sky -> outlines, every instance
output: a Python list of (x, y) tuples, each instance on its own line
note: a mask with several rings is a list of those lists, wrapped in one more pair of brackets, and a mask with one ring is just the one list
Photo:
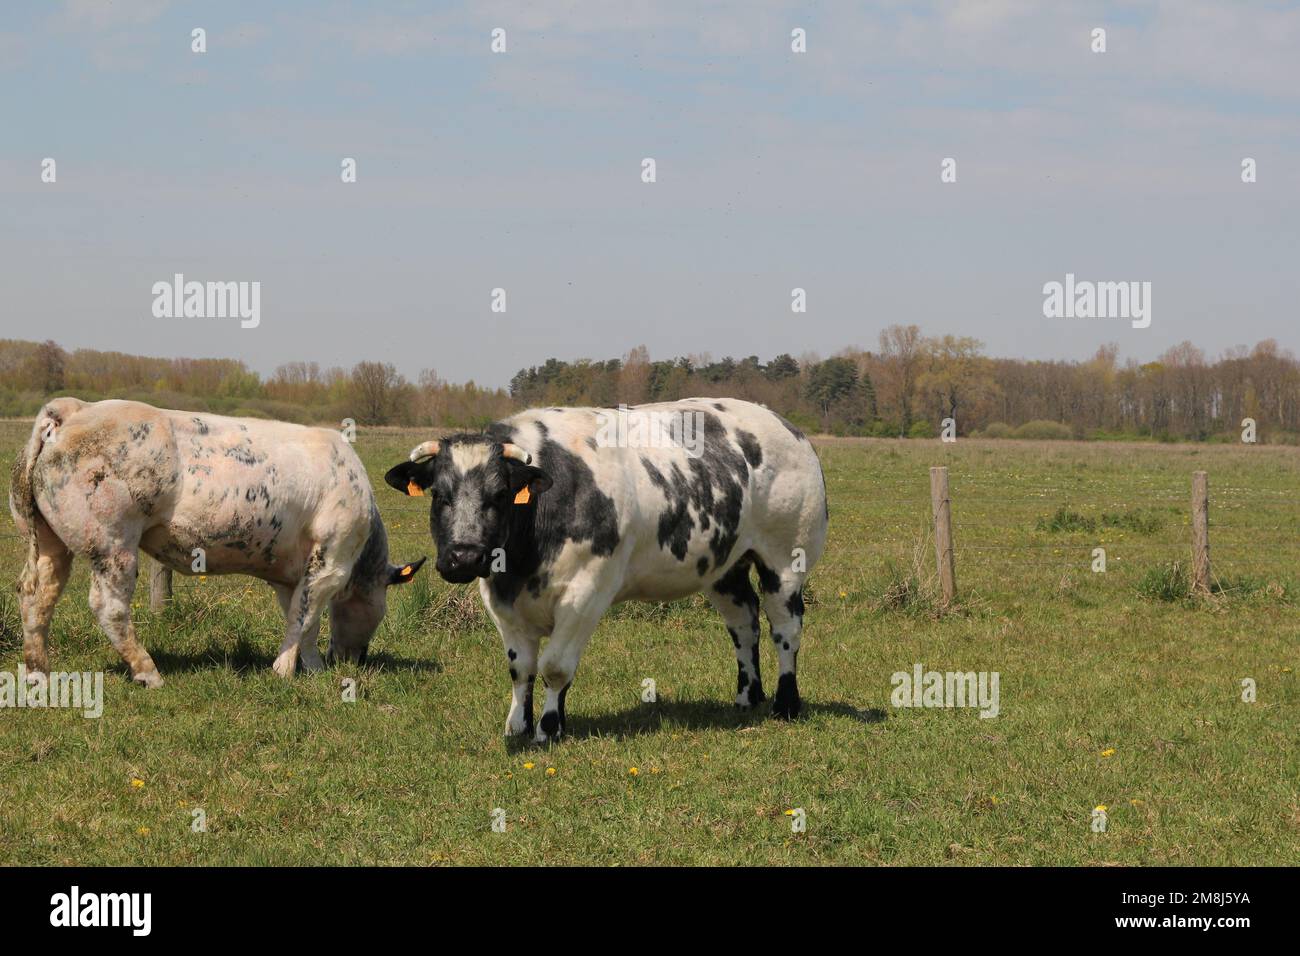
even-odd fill
[[(1263, 2), (843, 2), (589, 2), (291, 3), (9, 0), (0, 19), (0, 336), (151, 355), (241, 358), (261, 374), (297, 359), (348, 367), (361, 360), (389, 361), (412, 380), (425, 368), (451, 381), (503, 386), (518, 369), (555, 358), (615, 358), (644, 343), (653, 357), (832, 354), (845, 346), (875, 347), (881, 328), (896, 322), (979, 339), (993, 356), (1083, 359), (1107, 341), (1141, 361), (1189, 339), (1210, 355), (1269, 337), (1300, 351), (1300, 4)], [(1043, 286), (1070, 273), (1081, 280), (1151, 282), (1151, 325), (1137, 329), (1125, 318), (1045, 318)], [(261, 319), (155, 317), (153, 286), (179, 272), (189, 281), (260, 282)], [(805, 289), (807, 312), (792, 313), (792, 289)], [(1244, 158), (1255, 159), (1257, 182), (1241, 182)], [(341, 181), (343, 159), (356, 159), (356, 182)], [(956, 160), (956, 182), (941, 182), (943, 159)], [(192, 52), (193, 29), (206, 30), (206, 53)], [(793, 29), (806, 31), (806, 53), (791, 50)], [(655, 159), (656, 182), (642, 181), (644, 158)], [(505, 30), (506, 52), (490, 49), (495, 28)], [(1106, 30), (1106, 52), (1093, 52), (1095, 28)], [(55, 159), (55, 182), (42, 182), (44, 159)], [(505, 289), (505, 313), (491, 310), (496, 289)]]

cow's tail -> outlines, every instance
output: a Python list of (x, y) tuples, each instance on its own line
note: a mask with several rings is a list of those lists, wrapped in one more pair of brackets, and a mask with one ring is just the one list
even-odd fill
[(69, 417), (86, 404), (76, 398), (60, 398), (47, 403), (37, 415), (29, 441), (19, 451), (14, 463), (10, 488), (10, 509), (26, 529), (28, 551), (26, 567), (29, 572), (35, 569), (38, 557), (38, 522), (40, 518), (36, 502), (32, 479), (37, 459), (46, 446), (57, 441), (59, 431)]

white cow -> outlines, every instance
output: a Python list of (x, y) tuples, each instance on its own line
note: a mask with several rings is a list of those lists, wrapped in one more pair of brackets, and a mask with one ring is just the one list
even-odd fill
[(85, 556), (91, 568), (90, 607), (137, 682), (153, 688), (163, 683), (151, 658), (136, 639), (130, 613), (140, 549), (173, 570), (190, 575), (199, 556), (207, 574), (248, 574), (272, 584), (285, 615), (286, 634), (273, 669), (283, 677), (293, 674), (300, 653), (305, 669), (324, 667), (316, 644), (322, 611), (328, 606), (331, 614), (330, 657), (364, 661), (368, 645), (385, 612), (387, 585), (409, 581), (423, 561), (397, 568), (389, 565), (387, 539), (364, 468), (353, 449), (338, 432), (283, 423), (158, 409), (142, 403), (122, 401), (85, 402), (63, 397), (46, 404), (14, 466), (9, 505), (20, 533), (28, 538), (28, 554), (19, 585), (26, 667), (34, 676), (48, 671), (47, 636), (53, 610), (67, 580), (74, 555)]
[[(816, 452), (798, 429), (765, 407), (733, 399), (691, 399), (626, 409), (558, 408), (526, 410), (477, 434), (461, 434), (422, 444), (386, 475), (386, 482), (408, 494), (429, 495), (438, 571), (448, 581), (462, 583), (478, 578), (482, 598), (504, 641), (514, 690), (506, 735), (533, 732), (532, 684), (540, 672), (547, 691), (536, 739), (553, 740), (564, 730), (564, 701), (585, 645), (608, 607), (625, 600), (664, 601), (702, 591), (721, 614), (732, 637), (738, 664), (737, 705), (748, 709), (764, 699), (759, 669), (759, 597), (749, 579), (754, 570), (781, 668), (772, 708), (775, 715), (791, 719), (800, 711), (796, 666), (804, 609), (802, 585), (824, 548), (828, 515), (824, 480)], [(539, 659), (539, 641), (546, 634), (550, 639)]]

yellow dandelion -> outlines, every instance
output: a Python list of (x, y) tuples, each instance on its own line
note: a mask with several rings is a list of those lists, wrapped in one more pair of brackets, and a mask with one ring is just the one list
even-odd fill
[(1116, 752), (1116, 748), (1108, 748), (1100, 752), (1100, 756), (1104, 758), (1108, 758), (1114, 756)]
[(847, 597), (847, 593), (845, 591), (841, 591), (840, 590), (839, 595), (841, 599), (845, 599)]
[(138, 829), (138, 833), (143, 836), (149, 835), (151, 831), (149, 827), (143, 826)]
[(131, 786), (137, 789), (145, 787), (145, 782), (141, 779), (137, 778), (133, 778), (131, 781)]
[(546, 770), (546, 774), (549, 776), (554, 776), (557, 772), (556, 768), (552, 767), (548, 767)]
[(1095, 812), (1103, 812), (1107, 811), (1108, 807), (1104, 804), (1100, 804), (1095, 807)]
[(995, 806), (1000, 804), (1000, 800), (998, 796), (994, 795), (990, 795), (989, 800), (990, 804)]
[(629, 768), (629, 774), (634, 777), (639, 775), (639, 769), (635, 766)]
[(1143, 805), (1144, 801), (1140, 799), (1130, 799), (1130, 804), (1135, 807)]
[(784, 815), (792, 816), (796, 813), (794, 809), (788, 809), (783, 811)]
[(524, 769), (529, 770), (534, 769), (535, 764), (531, 762), (526, 762), (522, 765)]

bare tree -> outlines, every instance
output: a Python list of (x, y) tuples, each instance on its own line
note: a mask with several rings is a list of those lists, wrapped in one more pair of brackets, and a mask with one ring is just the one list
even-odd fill
[(877, 402), (898, 413), (901, 434), (907, 433), (914, 419), (913, 401), (924, 358), (924, 341), (919, 326), (893, 324), (880, 333), (880, 349), (879, 360), (883, 374), (882, 381), (877, 383)]
[(351, 376), (352, 393), (358, 409), (357, 420), (365, 424), (385, 424), (393, 413), (394, 394), (404, 382), (391, 363), (361, 361), (354, 366)]
[(649, 352), (643, 344), (632, 349), (624, 358), (618, 376), (617, 392), (618, 402), (630, 405), (645, 403), (649, 397), (650, 365)]

